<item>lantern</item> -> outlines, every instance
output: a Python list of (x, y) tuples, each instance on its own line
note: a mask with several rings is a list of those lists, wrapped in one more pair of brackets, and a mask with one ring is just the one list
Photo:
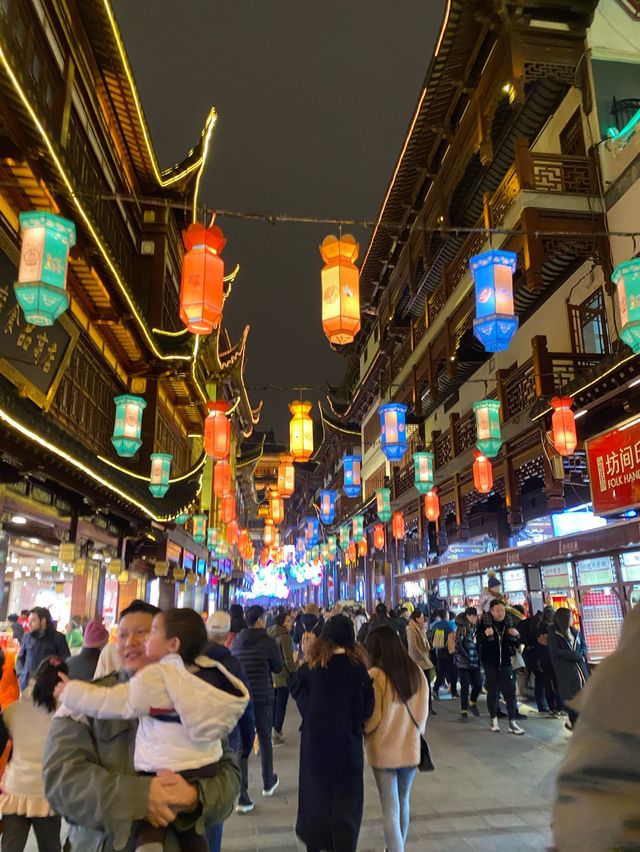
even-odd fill
[(353, 538), (356, 543), (359, 543), (362, 539), (364, 535), (364, 517), (361, 515), (355, 515), (352, 520), (352, 530)]
[(236, 545), (238, 541), (238, 525), (237, 520), (233, 519), (227, 524), (226, 531), (226, 535), (227, 543), (232, 546)]
[(481, 493), (486, 494), (490, 493), (493, 487), (493, 478), (492, 463), (484, 454), (479, 451), (475, 450), (474, 453), (473, 474), (475, 487)]
[(319, 522), (317, 517), (309, 517), (305, 519), (305, 539), (308, 544), (314, 545), (318, 542), (319, 536)]
[(204, 543), (207, 536), (207, 516), (203, 514), (198, 514), (193, 516), (193, 530), (192, 534), (195, 541), (200, 544)]
[(27, 323), (38, 327), (52, 326), (58, 317), (68, 309), (69, 299), (66, 289), (66, 281), (69, 251), (76, 241), (75, 225), (70, 221), (48, 212), (33, 211), (20, 213), (19, 218), (22, 240), (18, 280), (14, 285), (15, 296)]
[(183, 262), (180, 298), (180, 319), (192, 334), (209, 335), (221, 321), (223, 303), (223, 294), (224, 262), (219, 256), (226, 243), (222, 230), (217, 225), (207, 228), (200, 223), (193, 223), (182, 233), (186, 251)]
[(498, 250), (490, 250), (470, 258), (470, 268), (475, 284), (476, 317), (473, 324), (475, 337), (482, 343), (487, 352), (499, 352), (507, 349), (518, 327), (518, 317), (514, 314), (513, 291), (513, 275), (516, 269), (517, 256), (514, 252)]
[(282, 498), (289, 498), (294, 493), (295, 487), (295, 469), (292, 456), (287, 454), (280, 455), (280, 462), (278, 468), (278, 492)]
[(327, 542), (320, 545), (320, 557), (323, 563), (329, 562), (329, 551)]
[(400, 461), (407, 449), (405, 421), (407, 406), (399, 403), (389, 403), (379, 407), (378, 411), (381, 422), (381, 450), (389, 461)]
[(368, 552), (368, 546), (366, 536), (358, 544), (358, 557), (366, 557)]
[(189, 517), (188, 513), (182, 513), (176, 517), (174, 523), (177, 525), (182, 525), (187, 521)]
[(347, 554), (347, 561), (353, 564), (356, 560), (356, 543), (353, 541), (351, 541), (348, 547)]
[(385, 547), (385, 529), (383, 524), (379, 523), (374, 526), (374, 547), (378, 550), (383, 550)]
[(437, 491), (434, 487), (432, 490), (425, 495), (424, 510), (426, 518), (431, 522), (436, 522), (440, 515), (440, 503)]
[(640, 259), (635, 258), (618, 265), (613, 272), (612, 280), (616, 285), (621, 327), (619, 334), (621, 339), (636, 353), (640, 352)]
[(241, 528), (238, 532), (238, 546), (239, 550), (244, 551), (250, 546), (249, 533), (246, 528)]
[(390, 494), (390, 489), (386, 488), (381, 488), (376, 491), (377, 514), (380, 520), (385, 523), (391, 519)]
[(554, 410), (552, 417), (552, 426), (553, 442), (556, 449), (561, 456), (571, 456), (574, 452), (578, 442), (574, 414), (571, 408), (573, 401), (571, 397), (554, 397), (549, 401)]
[(290, 422), (290, 453), (294, 460), (300, 462), (304, 462), (308, 461), (313, 453), (313, 422), (309, 414), (312, 407), (312, 403), (300, 401), (290, 403), (289, 408), (293, 416)]
[(213, 471), (213, 491), (214, 495), (220, 498), (231, 491), (231, 467), (228, 460), (224, 459), (215, 463)]
[(210, 412), (205, 421), (204, 428), (204, 448), (207, 456), (217, 461), (228, 459), (230, 451), (231, 431), (231, 424), (227, 415), (228, 403), (223, 400), (208, 402), (207, 406)]
[(142, 415), (147, 403), (143, 398), (126, 394), (114, 398), (116, 409), (114, 432), (111, 440), (119, 456), (129, 458), (135, 455), (143, 443), (140, 439), (141, 432)]
[(434, 456), (432, 452), (427, 451), (415, 452), (413, 456), (414, 466), (414, 484), (419, 494), (425, 494), (433, 488), (434, 480)]
[(273, 544), (274, 536), (274, 529), (272, 520), (267, 519), (265, 522), (263, 534), (263, 542), (265, 547), (269, 547)]
[(306, 543), (305, 538), (300, 536), (296, 540), (295, 548), (296, 550), (296, 554), (300, 560), (305, 556), (304, 555), (306, 547), (305, 548)]
[(353, 498), (357, 497), (361, 491), (361, 456), (353, 455), (345, 455), (343, 458), (343, 490), (348, 497)]
[(284, 519), (284, 502), (277, 491), (271, 491), (269, 498), (269, 507), (271, 519), (276, 526), (280, 524)]
[(320, 493), (320, 518), (324, 524), (329, 524), (333, 523), (335, 516), (336, 492), (332, 490), (322, 490)]
[(393, 513), (392, 526), (392, 531), (394, 539), (397, 541), (404, 538), (405, 534), (405, 526), (404, 519), (403, 515), (401, 511), (397, 511)]
[(474, 402), (473, 407), (476, 419), (476, 446), (487, 458), (494, 458), (498, 453), (502, 444), (500, 421), (500, 401), (491, 399), (487, 399)]
[(207, 531), (207, 548), (209, 551), (213, 551), (217, 544), (217, 529), (214, 527), (209, 527)]
[(220, 519), (225, 525), (236, 519), (236, 501), (235, 494), (231, 493), (222, 496), (220, 503)]
[(329, 558), (333, 561), (336, 557), (337, 553), (337, 541), (336, 536), (332, 535), (327, 537), (327, 542)]
[(340, 548), (345, 552), (349, 545), (350, 533), (350, 529), (348, 525), (345, 525), (340, 528), (339, 532)]
[(359, 273), (355, 264), (359, 251), (359, 247), (354, 237), (348, 233), (338, 238), (331, 234), (322, 241), (320, 252), (325, 264), (321, 274), (322, 284), (322, 319), (324, 331), (331, 344), (342, 345), (352, 343), (361, 326), (360, 317), (359, 284)]
[(155, 453), (150, 455), (151, 461), (151, 468), (149, 489), (154, 497), (159, 498), (164, 497), (169, 488), (169, 482), (171, 463), (173, 458), (173, 454)]

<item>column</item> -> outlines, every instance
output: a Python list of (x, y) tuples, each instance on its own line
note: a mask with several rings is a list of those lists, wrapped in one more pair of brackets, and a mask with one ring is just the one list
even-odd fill
[(8, 553), (9, 539), (8, 533), (4, 530), (0, 528), (0, 620), (6, 619), (9, 600), (8, 599), (8, 585), (5, 581), (5, 576)]

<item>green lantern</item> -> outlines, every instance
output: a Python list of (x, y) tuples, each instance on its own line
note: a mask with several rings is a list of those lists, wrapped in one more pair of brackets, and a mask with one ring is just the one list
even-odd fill
[(330, 560), (334, 560), (337, 554), (337, 541), (336, 536), (332, 535), (327, 537), (327, 543)]
[(227, 542), (223, 540), (219, 540), (215, 547), (215, 557), (218, 559), (222, 559), (227, 557), (228, 553), (228, 547)]
[(427, 451), (415, 452), (413, 456), (414, 466), (414, 484), (420, 495), (425, 494), (432, 490), (434, 483), (434, 456), (432, 452)]
[(476, 419), (476, 446), (487, 458), (492, 458), (497, 455), (502, 445), (500, 418), (500, 401), (491, 399), (486, 399), (474, 402), (473, 407)]
[(185, 524), (189, 517), (189, 513), (182, 513), (176, 517), (174, 523), (177, 525), (181, 525)]
[(390, 493), (390, 489), (386, 488), (381, 488), (376, 491), (377, 514), (379, 518), (383, 523), (387, 523), (391, 518)]
[(613, 272), (612, 279), (617, 288), (617, 296), (621, 323), (620, 338), (636, 353), (640, 352), (640, 260), (635, 258), (618, 265)]
[(218, 537), (216, 527), (209, 527), (207, 531), (207, 549), (212, 552), (216, 547)]
[(125, 394), (114, 398), (116, 409), (114, 432), (112, 442), (119, 456), (128, 458), (133, 457), (142, 445), (141, 436), (142, 415), (147, 403), (142, 397)]
[(164, 497), (169, 488), (169, 482), (171, 463), (173, 458), (173, 454), (155, 453), (150, 455), (151, 461), (151, 469), (149, 489), (154, 497), (159, 498)]
[(27, 323), (37, 326), (51, 326), (59, 316), (68, 309), (69, 299), (66, 289), (66, 280), (69, 250), (75, 244), (76, 238), (75, 226), (71, 221), (47, 212), (34, 211), (21, 213), (19, 217), (22, 234), (22, 242), (18, 281), (14, 285), (16, 298), (23, 312)]
[(316, 545), (311, 548), (311, 558), (314, 562), (318, 561), (320, 554), (320, 549), (318, 545)]
[(329, 549), (327, 543), (323, 543), (320, 547), (320, 552), (321, 560), (325, 563), (329, 561)]
[(193, 537), (196, 542), (201, 544), (205, 542), (207, 531), (207, 516), (204, 514), (198, 514), (193, 516)]
[(359, 543), (364, 537), (364, 517), (361, 515), (356, 515), (352, 520), (352, 531), (354, 542)]
[(340, 542), (340, 546), (343, 551), (346, 551), (349, 545), (350, 539), (350, 529), (348, 525), (345, 525), (340, 528), (339, 532)]

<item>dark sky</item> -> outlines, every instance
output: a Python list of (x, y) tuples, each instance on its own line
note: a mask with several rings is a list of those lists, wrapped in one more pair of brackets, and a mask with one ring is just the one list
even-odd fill
[[(200, 201), (216, 208), (364, 220), (376, 218), (424, 78), (442, 16), (443, 0), (134, 0), (113, 1), (162, 168), (181, 160), (198, 138), (210, 107), (215, 104), (220, 116), (200, 194)], [(321, 327), (319, 242), (335, 227), (294, 224), (271, 225), (218, 218), (229, 240), (224, 255), (229, 270), (238, 261), (242, 269), (225, 309), (225, 321), (235, 340), (247, 322), (251, 325), (246, 375), (252, 401), (265, 400), (261, 428), (275, 427), (279, 440), (287, 441), (288, 403), (297, 393), (257, 390), (264, 385), (321, 387), (342, 379), (345, 361), (331, 350)], [(363, 228), (355, 232), (364, 258), (370, 234)], [(305, 394), (317, 400), (321, 392)]]

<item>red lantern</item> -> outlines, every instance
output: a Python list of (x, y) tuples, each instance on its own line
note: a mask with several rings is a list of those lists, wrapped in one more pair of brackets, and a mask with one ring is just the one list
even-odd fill
[(237, 545), (239, 533), (238, 528), (238, 524), (236, 520), (232, 520), (227, 524), (226, 529), (226, 540), (229, 545)]
[(571, 456), (574, 452), (578, 442), (575, 420), (575, 416), (571, 408), (573, 401), (571, 397), (555, 397), (550, 400), (550, 403), (554, 409), (552, 417), (552, 425), (553, 443), (558, 453), (562, 456)]
[(213, 492), (217, 497), (221, 498), (226, 494), (231, 493), (231, 467), (228, 460), (224, 459), (217, 462), (214, 467), (213, 476)]
[(223, 400), (207, 403), (210, 412), (205, 421), (204, 438), (204, 447), (207, 455), (217, 461), (228, 459), (230, 451), (231, 435), (231, 425), (226, 413), (229, 407), (227, 402)]
[(247, 550), (250, 545), (248, 529), (244, 528), (240, 528), (238, 532), (238, 547), (241, 553)]
[(236, 502), (234, 494), (227, 494), (222, 497), (220, 504), (220, 518), (223, 523), (228, 524), (236, 519)]
[(434, 488), (425, 495), (424, 508), (426, 518), (431, 522), (435, 522), (440, 516), (440, 502), (437, 494), (437, 490)]
[(222, 318), (224, 278), (224, 263), (219, 255), (226, 243), (222, 230), (216, 226), (205, 228), (203, 224), (193, 223), (183, 234), (186, 251), (183, 262), (180, 301), (180, 319), (192, 334), (209, 335), (217, 326)]
[(269, 506), (270, 516), (273, 522), (277, 527), (284, 519), (284, 502), (277, 491), (272, 491), (269, 496)]
[(347, 561), (353, 564), (356, 560), (356, 543), (352, 540), (349, 545), (347, 553)]
[(379, 523), (374, 526), (374, 547), (378, 550), (383, 550), (385, 546), (385, 530), (383, 524)]
[(493, 478), (492, 463), (484, 454), (476, 450), (474, 452), (473, 474), (475, 487), (481, 493), (486, 494), (490, 493), (493, 487)]
[(358, 557), (366, 557), (368, 552), (367, 540), (365, 536), (358, 544)]
[(405, 534), (405, 526), (404, 519), (403, 515), (401, 511), (397, 511), (393, 513), (392, 524), (392, 530), (393, 536), (396, 541), (404, 538)]

